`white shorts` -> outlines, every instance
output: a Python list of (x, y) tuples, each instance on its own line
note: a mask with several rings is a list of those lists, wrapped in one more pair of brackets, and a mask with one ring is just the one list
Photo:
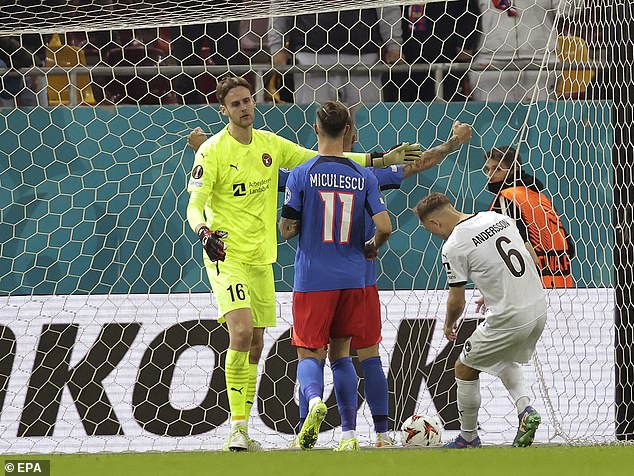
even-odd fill
[(462, 352), (459, 358), (462, 363), (467, 366), (498, 377), (506, 366), (512, 363), (525, 363), (529, 361), (535, 349), (536, 344), (540, 337), (546, 323), (547, 315), (544, 314), (525, 326), (513, 329), (491, 329), (486, 325), (486, 321), (480, 324), (473, 333), (466, 341)]

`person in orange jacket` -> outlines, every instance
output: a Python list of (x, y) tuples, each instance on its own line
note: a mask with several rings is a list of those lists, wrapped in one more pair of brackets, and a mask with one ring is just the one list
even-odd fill
[(498, 212), (514, 218), (524, 240), (531, 243), (538, 257), (541, 276), (545, 288), (567, 288), (574, 287), (574, 281), (571, 272), (570, 260), (574, 257), (574, 243), (566, 231), (558, 214), (551, 201), (544, 192), (544, 186), (538, 179), (522, 171), (521, 157), (515, 148), (508, 146), (499, 146), (491, 149), (485, 156), (485, 163), (482, 169), (488, 180), (488, 190), (496, 195), (490, 206), (490, 210)]

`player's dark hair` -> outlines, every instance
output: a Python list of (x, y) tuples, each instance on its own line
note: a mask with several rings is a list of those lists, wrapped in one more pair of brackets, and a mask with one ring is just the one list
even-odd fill
[(451, 206), (451, 202), (448, 197), (443, 194), (436, 192), (432, 192), (426, 197), (419, 201), (416, 206), (415, 211), (419, 218), (421, 222), (434, 212), (438, 210), (446, 207)]
[(354, 143), (353, 138), (356, 134), (355, 123), (355, 115), (353, 110), (349, 110), (349, 117), (347, 123), (349, 127), (348, 131), (344, 137), (344, 151), (350, 152)]
[(349, 125), (351, 130), (354, 129), (355, 125), (355, 120), (354, 115), (350, 110), (348, 114), (348, 119), (346, 124)]
[(224, 100), (229, 91), (234, 88), (239, 87), (244, 87), (248, 89), (252, 94), (253, 92), (250, 83), (244, 78), (235, 76), (231, 74), (228, 74), (220, 79), (217, 84), (216, 92), (216, 96), (218, 101), (221, 105), (224, 105)]
[(499, 162), (502, 167), (510, 169), (517, 165), (519, 167), (521, 167), (521, 159), (519, 155), (517, 155), (517, 150), (510, 146), (499, 146), (491, 149), (485, 156), (485, 160), (491, 159)]
[(347, 107), (343, 103), (336, 101), (329, 101), (320, 106), (317, 112), (317, 123), (321, 131), (322, 131), (327, 135), (334, 138), (341, 136), (344, 133), (346, 125), (348, 125), (350, 120), (350, 114)]

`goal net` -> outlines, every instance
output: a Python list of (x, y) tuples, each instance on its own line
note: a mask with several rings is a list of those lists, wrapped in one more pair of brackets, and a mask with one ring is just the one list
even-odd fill
[[(201, 247), (186, 221), (187, 183), (195, 155), (186, 145), (189, 132), (199, 126), (209, 136), (225, 127), (214, 93), (217, 78), (230, 70), (252, 83), (258, 104), (256, 126), (314, 148), (315, 102), (339, 98), (355, 108), (357, 151), (383, 150), (406, 140), (430, 148), (446, 141), (456, 120), (473, 124), (474, 138), (438, 166), (403, 181), (401, 188), (384, 193), (395, 231), (377, 262), (383, 322), (382, 362), (389, 381), (390, 427), (395, 430), (412, 414), (433, 415), (443, 423), (445, 441), (459, 430), (453, 364), (481, 317), (474, 311), (477, 291), (467, 290), (467, 307), (456, 344), (447, 342), (442, 333), (447, 293), (440, 257), (441, 242), (423, 230), (411, 210), (430, 190), (446, 193), (466, 212), (487, 210), (498, 196), (482, 170), (490, 150), (510, 145), (519, 166), (506, 180), (521, 180), (542, 191), (556, 210), (548, 215), (571, 241), (543, 249), (541, 267), (566, 278), (562, 287), (548, 290), (549, 319), (533, 360), (524, 369), (543, 421), (537, 436), (539, 443), (608, 444), (634, 437), (631, 290), (631, 135), (632, 49), (629, 38), (634, 12), (628, 2), (583, 0), (460, 0), (398, 4), (379, 0), (320, 2), (221, 1), (206, 7), (192, 1), (94, 0), (87, 2), (26, 2), (0, 6), (0, 177), (0, 446), (3, 453), (23, 453), (221, 449), (228, 430), (229, 413), (223, 370), (229, 334), (216, 321), (217, 309), (203, 268)], [(295, 350), (290, 346), (291, 302), (295, 241), (281, 242), (275, 270), (278, 326), (267, 330), (250, 424), (250, 436), (269, 448), (284, 448), (293, 440), (298, 421)], [(515, 435), (518, 416), (500, 381), (482, 374), (481, 437), (485, 443), (509, 444)], [(375, 432), (360, 380), (358, 430), (362, 444), (372, 445)], [(338, 412), (330, 411), (317, 445), (332, 446), (340, 433)], [(326, 403), (335, 409), (331, 373), (326, 365)], [(523, 218), (538, 223), (537, 231), (550, 225), (535, 215)]]

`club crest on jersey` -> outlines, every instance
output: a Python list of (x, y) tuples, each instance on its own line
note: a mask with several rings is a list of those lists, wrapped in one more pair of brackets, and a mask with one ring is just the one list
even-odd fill
[(262, 153), (262, 160), (263, 164), (267, 167), (270, 167), (272, 164), (272, 158), (268, 153), (264, 153), (263, 155)]
[(288, 204), (291, 200), (292, 198), (292, 194), (291, 190), (287, 187), (285, 190), (284, 204)]
[(196, 165), (193, 170), (192, 173), (192, 178), (195, 179), (200, 179), (203, 175), (203, 167), (200, 165)]

